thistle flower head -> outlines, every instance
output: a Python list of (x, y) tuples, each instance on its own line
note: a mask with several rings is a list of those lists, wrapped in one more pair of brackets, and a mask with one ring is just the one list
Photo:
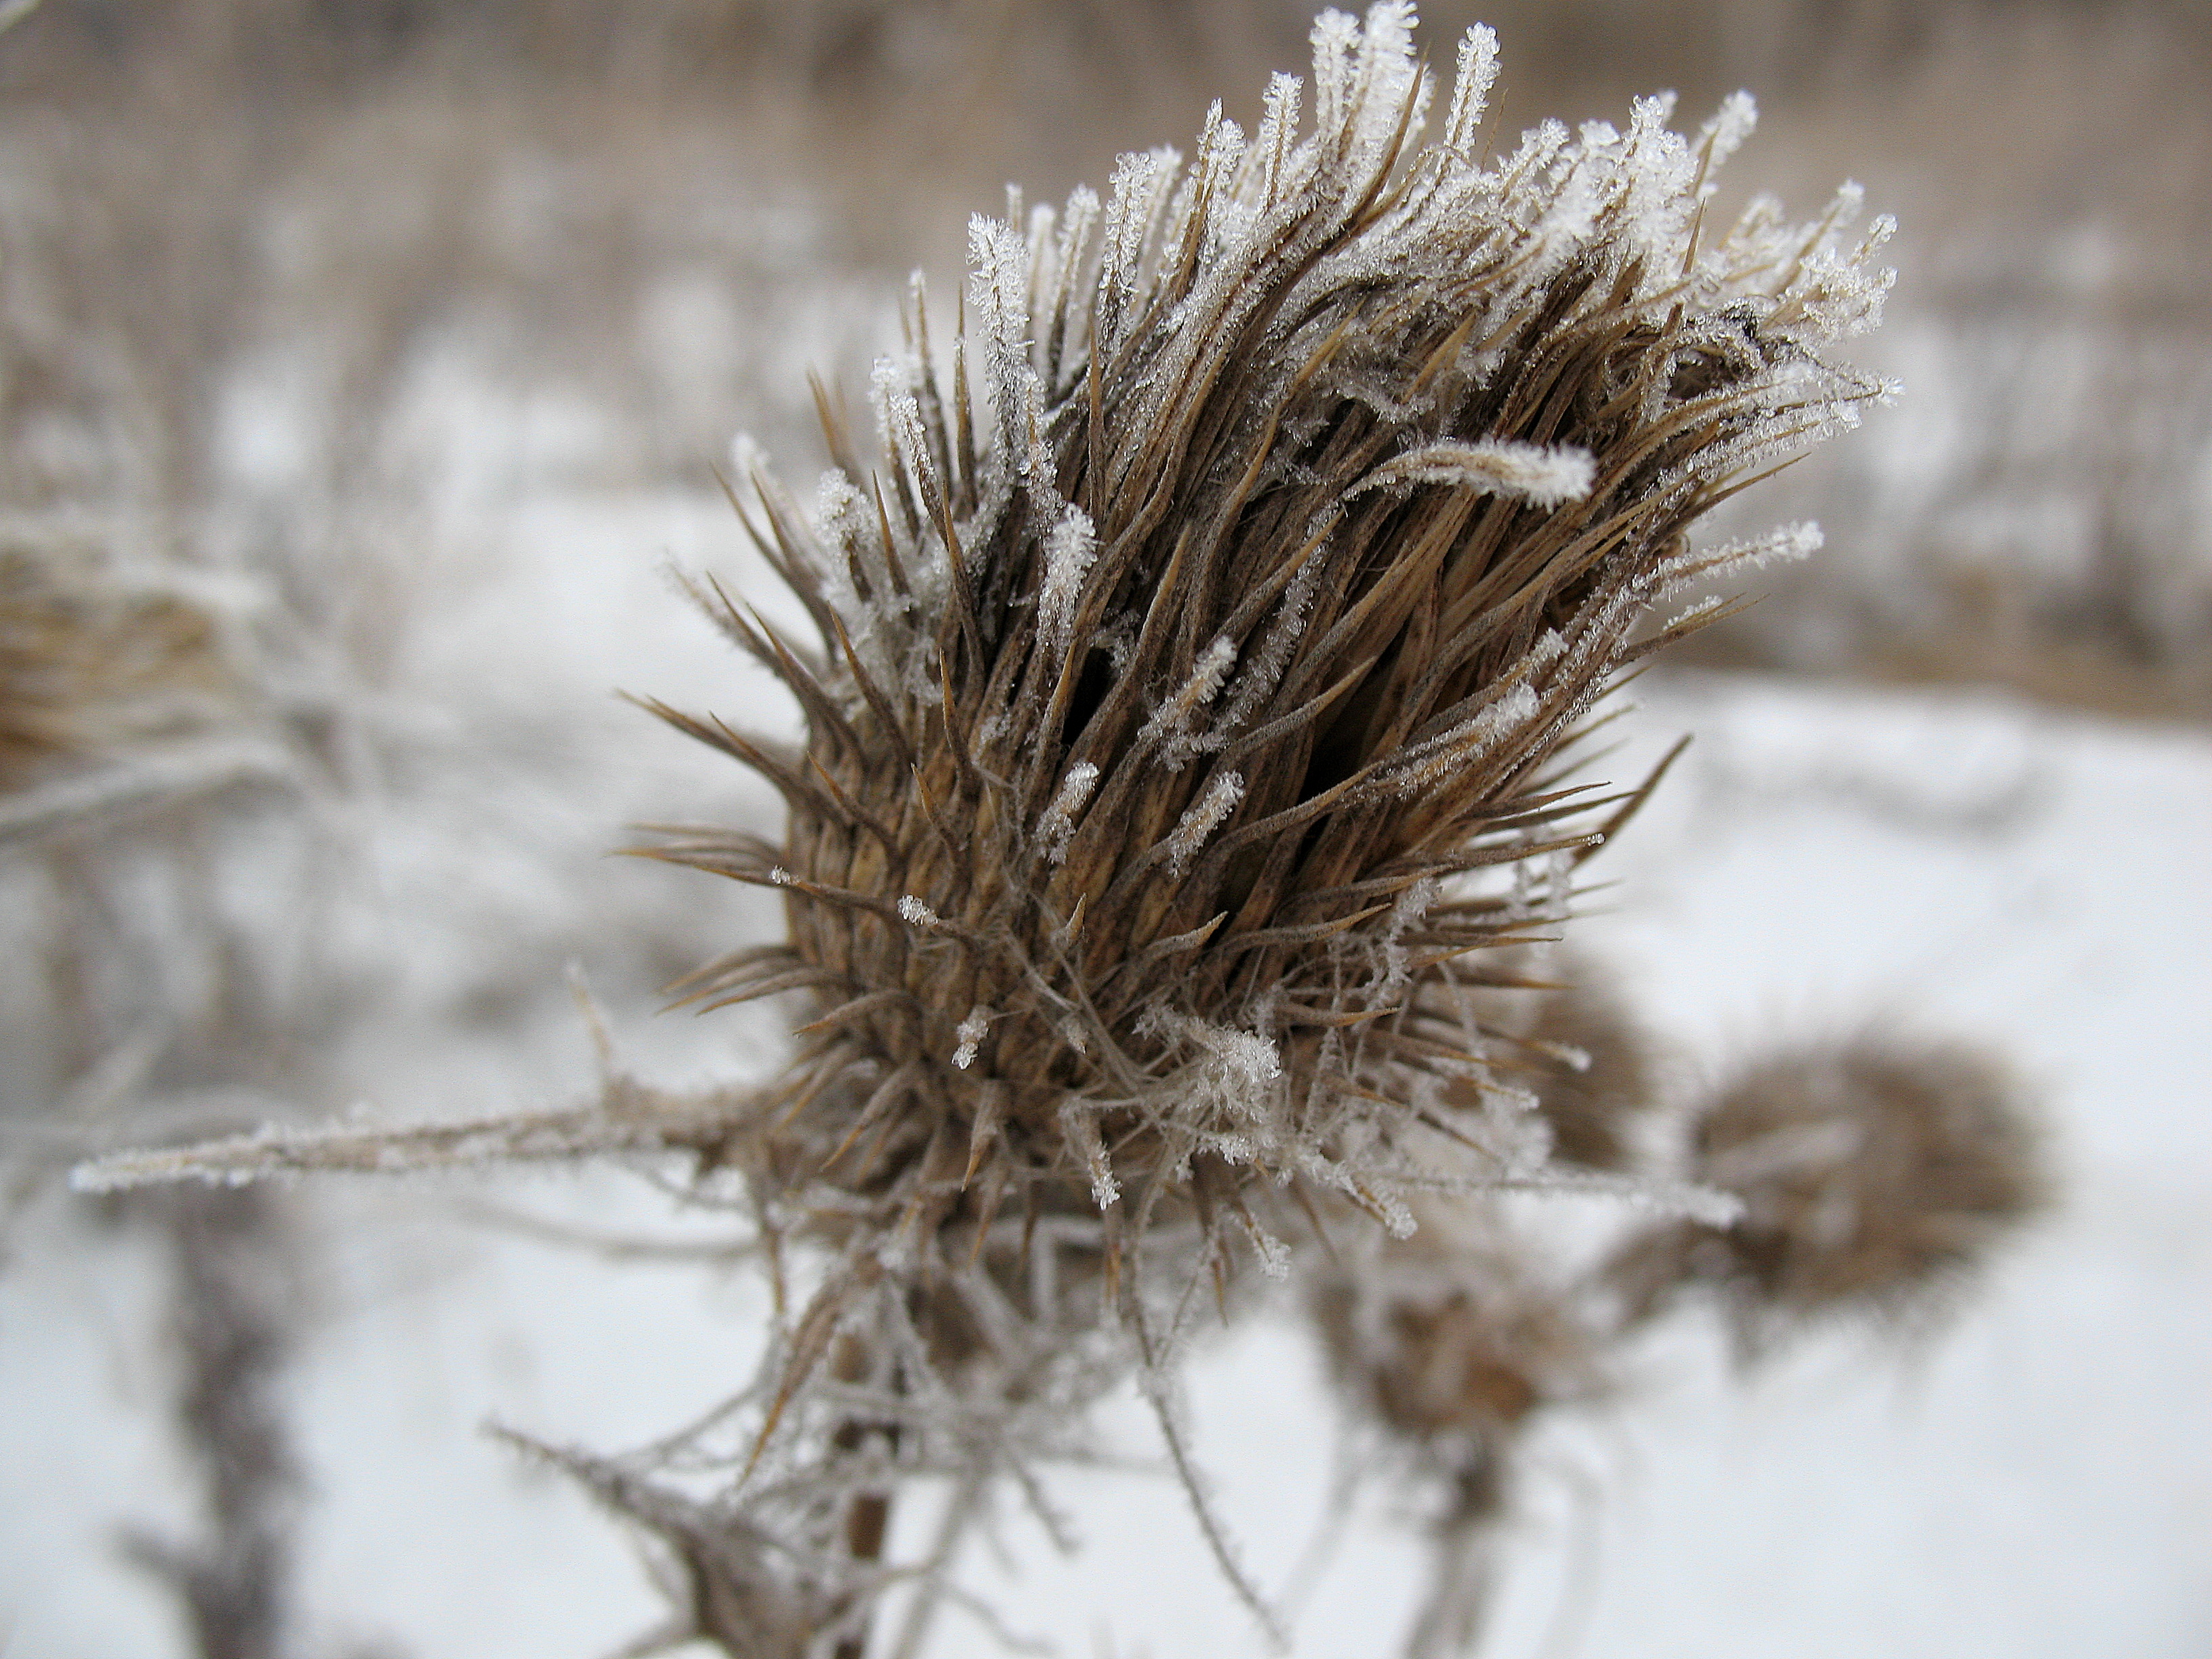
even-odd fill
[(1414, 1659), (1429, 1659), (1469, 1650), (1481, 1625), (1522, 1434), (1541, 1409), (1592, 1401), (1605, 1391), (1604, 1335), (1572, 1285), (1547, 1273), (1532, 1248), (1480, 1208), (1423, 1206), (1419, 1231), (1406, 1240), (1382, 1239), (1359, 1258), (1318, 1275), (1310, 1304), (1335, 1379), (1361, 1419), (1382, 1430), (1395, 1454), (1394, 1483), (1432, 1492), (1431, 1584), (1404, 1650)]
[(1530, 1413), (1545, 1404), (1592, 1397), (1598, 1390), (1597, 1334), (1575, 1314), (1572, 1296), (1559, 1285), (1547, 1283), (1523, 1244), (1465, 1214), (1442, 1213), (1424, 1206), (1422, 1230), (1407, 1240), (1387, 1242), (1369, 1261), (1321, 1276), (1312, 1302), (1336, 1379), (1369, 1415), (1397, 1437), (1424, 1449), (1423, 1466), (1462, 1472), (1498, 1460)]
[(2042, 1206), (2046, 1187), (2039, 1146), (2008, 1079), (1987, 1057), (1960, 1045), (1906, 1046), (1863, 1042), (1809, 1054), (1782, 1056), (1745, 1074), (1712, 1101), (1698, 1122), (1695, 1158), (1701, 1177), (1741, 1196), (1746, 1213), (1735, 1228), (1719, 1236), (1724, 1259), (1717, 1266), (1744, 1322), (1805, 1317), (1853, 1308), (1897, 1309), (1977, 1264), (1996, 1241)]
[(134, 585), (77, 550), (28, 538), (0, 548), (0, 791), (24, 787), (69, 763), (95, 759), (204, 727), (237, 699), (233, 673), (224, 658), (220, 619), (185, 592)]
[(2040, 1138), (2010, 1076), (1988, 1056), (1966, 1044), (1862, 1040), (1778, 1054), (1744, 1072), (1697, 1109), (1690, 1158), (1693, 1176), (1741, 1200), (1743, 1212), (1733, 1226), (1718, 1231), (1673, 1224), (1648, 1231), (1620, 1252), (1609, 1272), (1634, 1321), (1689, 1286), (1711, 1285), (1725, 1298), (1744, 1350), (1753, 1353), (1792, 1328), (1838, 1313), (1911, 1314), (1938, 1304), (1942, 1291), (1980, 1265), (1994, 1246), (2047, 1204), (2051, 1183)]
[(1522, 1173), (1532, 1153), (1461, 991), (1486, 979), (1482, 956), (1559, 917), (1573, 868), (1602, 825), (1560, 781), (1560, 753), (1617, 670), (1699, 620), (1649, 624), (1652, 607), (1746, 550), (1694, 551), (1688, 527), (1752, 471), (1850, 421), (1883, 387), (1829, 362), (1826, 346), (1875, 319), (1887, 278), (1844, 228), (1855, 198), (1802, 228), (1761, 204), (1725, 237), (1705, 234), (1709, 176), (1748, 120), (1739, 102), (1690, 139), (1668, 131), (1667, 99), (1639, 102), (1627, 128), (1541, 126), (1492, 161), (1479, 131), (1495, 42), (1468, 34), (1442, 132), (1423, 143), (1432, 88), (1412, 56), (1410, 4), (1317, 24), (1311, 87), (1278, 76), (1251, 136), (1214, 109), (1188, 161), (1167, 149), (1121, 158), (1109, 193), (973, 224), (968, 327), (941, 365), (917, 287), (906, 355), (879, 368), (872, 392), (882, 449), (868, 459), (823, 401), (832, 465), (811, 513), (763, 470), (750, 475), (763, 550), (805, 605), (819, 641), (802, 643), (714, 596), (727, 629), (793, 688), (807, 723), (798, 750), (670, 714), (770, 778), (790, 806), (783, 844), (714, 832), (677, 841), (664, 854), (784, 890), (789, 942), (714, 964), (689, 989), (709, 1004), (804, 988), (819, 1005), (749, 1158), (785, 1191), (824, 1188), (902, 1224), (993, 1213), (1003, 1193), (1079, 1186), (1108, 1220), (1187, 1205), (1215, 1220), (1246, 1188), (1328, 1191), (1402, 1228), (1402, 1192), (1453, 1164), (1462, 1179)]

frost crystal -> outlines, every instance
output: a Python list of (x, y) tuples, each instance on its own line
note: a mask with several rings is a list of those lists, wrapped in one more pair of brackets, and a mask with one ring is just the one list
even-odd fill
[(958, 1045), (952, 1056), (952, 1063), (957, 1069), (965, 1070), (973, 1065), (977, 1056), (980, 1044), (988, 1034), (990, 1020), (990, 1010), (978, 1005), (960, 1024), (956, 1031)]
[(1088, 799), (1100, 776), (1098, 767), (1091, 762), (1079, 762), (1068, 770), (1053, 802), (1038, 823), (1038, 834), (1048, 858), (1055, 864), (1065, 860), (1069, 839), (1073, 835), (1076, 816)]
[(1168, 872), (1180, 878), (1208, 836), (1224, 822), (1243, 798), (1246, 788), (1242, 775), (1233, 771), (1218, 775), (1199, 800), (1188, 808), (1164, 844)]
[(1371, 473), (1354, 488), (1354, 495), (1373, 489), (1402, 489), (1417, 484), (1434, 484), (1517, 497), (1540, 507), (1554, 507), (1587, 496), (1594, 483), (1595, 460), (1587, 451), (1570, 447), (1549, 447), (1508, 441), (1474, 444), (1450, 441), (1428, 444), (1403, 453)]
[(1048, 536), (1046, 544), (1047, 573), (1038, 599), (1041, 624), (1047, 638), (1062, 650), (1066, 648), (1084, 580), (1097, 555), (1095, 527), (1082, 509), (1071, 503), (1066, 507)]

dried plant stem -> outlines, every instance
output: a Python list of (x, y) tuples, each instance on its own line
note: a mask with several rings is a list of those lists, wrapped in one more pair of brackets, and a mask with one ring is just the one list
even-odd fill
[(1489, 1611), (1497, 1565), (1498, 1535), (1505, 1516), (1505, 1471), (1502, 1457), (1492, 1454), (1456, 1471), (1451, 1480), (1452, 1497), (1449, 1510), (1434, 1523), (1431, 1585), (1405, 1644), (1407, 1659), (1443, 1659), (1473, 1649)]
[[(852, 1561), (863, 1568), (881, 1562), (891, 1516), (891, 1495), (887, 1490), (858, 1492), (848, 1501), (844, 1522), (845, 1546)], [(884, 1437), (895, 1452), (898, 1431), (895, 1425), (886, 1425), (854, 1415), (839, 1425), (832, 1432), (831, 1443), (836, 1453), (849, 1457), (860, 1454), (872, 1437)], [(840, 1338), (831, 1359), (831, 1373), (836, 1381), (849, 1384), (862, 1382), (870, 1372), (870, 1356), (865, 1340), (849, 1334)], [(868, 1625), (865, 1619), (837, 1647), (835, 1659), (862, 1659), (868, 1644)]]
[(293, 1295), (283, 1264), (291, 1241), (278, 1201), (266, 1188), (216, 1190), (186, 1188), (144, 1201), (164, 1234), (175, 1270), (176, 1334), (182, 1364), (178, 1421), (205, 1479), (208, 1536), (197, 1545), (179, 1545), (137, 1529), (125, 1536), (129, 1558), (168, 1583), (183, 1604), (199, 1659), (276, 1659), (284, 1651), (298, 1471), (282, 1401), (283, 1372), (293, 1346)]

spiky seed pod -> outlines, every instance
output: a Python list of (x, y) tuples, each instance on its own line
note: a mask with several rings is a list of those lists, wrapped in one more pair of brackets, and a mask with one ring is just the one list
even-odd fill
[(1407, 1239), (1386, 1241), (1370, 1255), (1318, 1275), (1311, 1303), (1334, 1376), (1365, 1413), (1398, 1437), (1457, 1468), (1487, 1463), (1504, 1451), (1529, 1413), (1544, 1403), (1591, 1397), (1596, 1391), (1596, 1341), (1586, 1322), (1577, 1316), (1571, 1288), (1547, 1282), (1504, 1231), (1475, 1215), (1421, 1206), (1422, 1229)]
[[(1652, 608), (1740, 563), (1808, 550), (1808, 531), (1699, 551), (1690, 527), (1758, 470), (1852, 420), (1887, 388), (1823, 355), (1879, 314), (1885, 222), (1852, 241), (1853, 191), (1803, 227), (1760, 203), (1725, 237), (1704, 234), (1711, 173), (1750, 127), (1743, 98), (1685, 140), (1664, 99), (1639, 102), (1627, 127), (1542, 125), (1492, 164), (1480, 128), (1496, 43), (1470, 31), (1439, 137), (1421, 141), (1432, 91), (1411, 51), (1411, 4), (1316, 23), (1312, 86), (1277, 76), (1249, 139), (1215, 108), (1188, 167), (1170, 150), (1122, 158), (1110, 192), (973, 226), (971, 313), (941, 374), (918, 289), (905, 357), (878, 368), (873, 464), (822, 398), (831, 462), (810, 509), (750, 464), (733, 494), (819, 638), (811, 646), (709, 591), (709, 609), (796, 696), (806, 732), (790, 745), (662, 708), (668, 720), (762, 773), (788, 804), (782, 844), (720, 829), (675, 834), (657, 855), (783, 891), (788, 937), (709, 964), (687, 988), (706, 1006), (798, 991), (813, 1004), (787, 1067), (769, 1085), (677, 1099), (616, 1077), (592, 1107), (477, 1125), (252, 1139), (97, 1166), (86, 1182), (680, 1148), (743, 1174), (769, 1243), (808, 1242), (819, 1288), (775, 1331), (728, 1500), (705, 1516), (642, 1480), (609, 1498), (669, 1537), (699, 1584), (815, 1620), (797, 1655), (856, 1654), (878, 1595), (884, 1493), (911, 1474), (952, 1484), (948, 1541), (983, 1483), (1059, 1448), (1098, 1381), (1136, 1364), (1179, 1470), (1190, 1474), (1169, 1393), (1176, 1322), (1242, 1240), (1279, 1267), (1282, 1212), (1357, 1209), (1407, 1232), (1413, 1198), (1543, 1179), (1548, 1139), (1531, 1092), (1498, 1066), (1474, 993), (1522, 983), (1509, 953), (1564, 915), (1576, 866), (1636, 803), (1595, 801), (1566, 778), (1566, 750), (1616, 672), (1715, 613), (1650, 622)], [(1216, 1558), (1258, 1607), (1189, 1478)], [(918, 1568), (924, 1618), (952, 1545)], [(697, 1610), (684, 1628), (755, 1652)], [(1059, 1265), (1101, 1293), (1072, 1310)]]
[(836, 1213), (909, 1238), (1053, 1187), (1085, 1189), (1111, 1229), (1184, 1207), (1217, 1234), (1246, 1192), (1326, 1188), (1401, 1228), (1407, 1184), (1527, 1175), (1461, 990), (1486, 977), (1480, 957), (1558, 917), (1571, 867), (1597, 832), (1553, 763), (1611, 675), (1696, 621), (1638, 630), (1651, 605), (1718, 567), (1790, 542), (1693, 552), (1687, 528), (1753, 469), (1844, 423), (1885, 388), (1824, 358), (1828, 342), (1872, 322), (1886, 279), (1869, 266), (1884, 233), (1843, 241), (1852, 198), (1808, 228), (1759, 205), (1725, 239), (1701, 235), (1710, 174), (1749, 126), (1740, 99), (1689, 142), (1668, 131), (1666, 100), (1639, 102), (1627, 131), (1545, 125), (1489, 167), (1477, 128), (1495, 63), (1488, 31), (1469, 33), (1442, 136), (1419, 142), (1431, 88), (1412, 58), (1410, 4), (1316, 26), (1311, 131), (1300, 136), (1300, 83), (1279, 76), (1250, 140), (1215, 109), (1188, 167), (1168, 150), (1122, 158), (1111, 193), (973, 227), (973, 327), (940, 377), (918, 294), (907, 358), (878, 371), (881, 459), (871, 468), (838, 421), (814, 511), (754, 471), (763, 550), (812, 617), (817, 649), (716, 599), (727, 630), (792, 687), (808, 726), (796, 750), (671, 712), (670, 719), (763, 772), (790, 805), (783, 845), (718, 831), (677, 840), (662, 854), (787, 893), (789, 942), (714, 963), (690, 988), (707, 1004), (803, 988), (818, 1006), (747, 1158), (787, 1194), (831, 1192)]
[(1550, 1133), (1553, 1158), (1583, 1169), (1627, 1174), (1639, 1166), (1637, 1124), (1650, 1112), (1655, 1085), (1649, 1039), (1620, 1002), (1587, 968), (1574, 964), (1564, 970), (1571, 981), (1560, 988), (1520, 996), (1523, 1006), (1500, 1017), (1498, 1022), (1515, 1041), (1539, 1114)]
[(1696, 1177), (1741, 1197), (1744, 1214), (1727, 1231), (1662, 1229), (1625, 1252), (1613, 1272), (1640, 1306), (1654, 1306), (1674, 1287), (1710, 1283), (1726, 1297), (1748, 1348), (1804, 1322), (1838, 1313), (1907, 1313), (1981, 1262), (1993, 1245), (2045, 1206), (2050, 1188), (2040, 1139), (2011, 1079), (1990, 1057), (1966, 1045), (1864, 1040), (1776, 1056), (1753, 1067), (1714, 1096), (1697, 1115), (1692, 1159)]
[(1483, 1210), (1420, 1206), (1420, 1230), (1406, 1240), (1382, 1240), (1360, 1258), (1317, 1275), (1310, 1304), (1336, 1381), (1360, 1415), (1383, 1429), (1398, 1449), (1403, 1475), (1437, 1493), (1431, 1527), (1436, 1560), (1429, 1596), (1412, 1630), (1407, 1652), (1432, 1656), (1470, 1646), (1485, 1611), (1496, 1533), (1504, 1519), (1513, 1450), (1530, 1418), (1543, 1407), (1593, 1400), (1603, 1392), (1601, 1333), (1586, 1315), (1574, 1285), (1546, 1278), (1523, 1244)]

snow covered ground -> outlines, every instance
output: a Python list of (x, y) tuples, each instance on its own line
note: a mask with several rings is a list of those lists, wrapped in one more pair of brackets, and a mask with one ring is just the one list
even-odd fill
[[(659, 558), (769, 589), (697, 462), (737, 409), (764, 424), (787, 478), (811, 477), (805, 368), (859, 391), (896, 293), (830, 208), (768, 188), (788, 158), (733, 161), (723, 122), (665, 127), (631, 109), (594, 162), (595, 108), (555, 97), (542, 161), (501, 159), (499, 132), (538, 133), (533, 106), (471, 82), (483, 113), (374, 101), (316, 140), (372, 167), (287, 175), (272, 236), (209, 290), (270, 301), (222, 372), (211, 478), (246, 566), (307, 596), (301, 704), (360, 720), (358, 768), (172, 858), (99, 921), (139, 964), (171, 965), (144, 942), (211, 922), (187, 943), (261, 968), (311, 1112), (365, 1098), (390, 1118), (560, 1104), (589, 1088), (593, 1057), (562, 975), (578, 963), (637, 1070), (672, 1082), (760, 1067), (779, 1040), (766, 1011), (656, 1016), (664, 979), (774, 923), (774, 902), (699, 876), (606, 857), (635, 821), (762, 815), (766, 788), (611, 696), (615, 687), (757, 722), (775, 691), (670, 590)], [(1683, 731), (1698, 742), (1593, 877), (1613, 880), (1569, 937), (1616, 979), (1685, 1093), (1778, 1045), (1873, 1029), (1978, 1040), (2015, 1065), (2051, 1121), (2060, 1200), (1940, 1330), (1821, 1332), (1745, 1376), (1712, 1322), (1678, 1318), (1631, 1355), (1614, 1403), (1539, 1430), (1491, 1643), (1490, 1659), (2212, 1656), (2212, 1121), (2202, 1051), (2212, 1011), (2212, 736), (2071, 720), (2004, 701), (1681, 675), (1649, 677), (1613, 778), (1633, 780)], [(1798, 505), (1751, 496), (1756, 514), (1826, 514), (1837, 587), (1802, 611), (1802, 660), (1861, 608), (1876, 630), (1978, 613), (1933, 602), (1944, 570), (2065, 598), (2092, 551), (2140, 551), (2121, 620), (2179, 651), (2203, 635), (2212, 477), (2192, 207), (2204, 150), (2187, 55), (2147, 76), (2147, 34), (2084, 15), (2112, 59), (1996, 10), (1990, 39), (1975, 33), (1922, 76), (1822, 118), (1860, 176), (1894, 150), (1945, 186), (1906, 201), (1906, 307), (1875, 353), (1914, 387)], [(630, 1173), (597, 1171), (286, 1188), (304, 1294), (293, 1417), (307, 1486), (298, 1539), (303, 1659), (590, 1659), (659, 1616), (637, 1548), (574, 1488), (483, 1431), (494, 1420), (552, 1442), (619, 1449), (676, 1428), (750, 1376), (763, 1311), (758, 1285), (714, 1249), (729, 1231)], [(0, 1659), (168, 1659), (191, 1650), (171, 1595), (122, 1559), (125, 1528), (192, 1538), (196, 1482), (173, 1434), (172, 1307), (160, 1230), (0, 1164)], [(1336, 1529), (1340, 1419), (1297, 1309), (1285, 1306), (1201, 1350), (1188, 1378), (1197, 1450), (1253, 1577), (1285, 1605), (1307, 1659), (1394, 1654), (1426, 1567), (1404, 1494), (1370, 1478)], [(959, 1570), (1012, 1632), (1086, 1659), (1262, 1655), (1267, 1646), (1214, 1568), (1141, 1406), (1122, 1396), (1100, 1415), (1131, 1467), (1048, 1476), (1082, 1552), (1063, 1559), (1018, 1512)], [(0, 866), (0, 1149), (53, 1145), (36, 1114), (82, 1065), (40, 1021), (52, 890), (30, 861)], [(314, 479), (387, 479), (346, 546)], [(194, 960), (138, 1039), (191, 1051)], [(120, 370), (54, 317), (64, 392)], [(948, 1608), (933, 1653), (996, 1651), (980, 1623)], [(131, 301), (192, 279), (112, 256)], [(533, 303), (559, 319), (560, 350), (522, 325)], [(1054, 124), (1102, 120), (1053, 84)], [(2172, 166), (2127, 159), (2142, 133), (2171, 145)], [(37, 195), (33, 145), (4, 193)], [(1954, 132), (1989, 155), (1954, 179)]]
[[(1857, 1329), (1819, 1334), (1746, 1378), (1735, 1373), (1718, 1330), (1688, 1318), (1638, 1352), (1618, 1403), (1540, 1435), (1490, 1653), (1494, 1656), (1879, 1656), (2048, 1659), (2212, 1653), (2212, 1133), (2201, 1057), (2212, 988), (2212, 740), (2057, 717), (2000, 701), (1838, 690), (1747, 678), (1650, 678), (1633, 748), (1607, 768), (1629, 777), (1681, 731), (1698, 740), (1647, 813), (1592, 870), (1618, 882), (1576, 932), (1665, 1040), (1682, 1086), (1791, 1039), (1890, 1028), (1974, 1037), (2009, 1056), (2044, 1103), (2056, 1136), (2062, 1200), (1941, 1332), (1905, 1344)], [(602, 1654), (653, 1620), (657, 1605), (633, 1548), (575, 1492), (480, 1432), (494, 1419), (550, 1440), (613, 1449), (671, 1429), (744, 1377), (762, 1309), (744, 1274), (684, 1257), (622, 1261), (484, 1221), (493, 1207), (596, 1234), (710, 1242), (720, 1233), (630, 1176), (598, 1172), (556, 1177), (295, 1188), (311, 1304), (296, 1406), (312, 1492), (300, 1539), (314, 1652), (531, 1658)], [(190, 1528), (188, 1489), (167, 1430), (160, 1262), (149, 1236), (53, 1194), (18, 1218), (0, 1282), (0, 1644), (10, 1659), (152, 1659), (181, 1650), (173, 1611), (114, 1547), (126, 1522)], [(1197, 1443), (1253, 1575), (1293, 1606), (1300, 1655), (1393, 1652), (1423, 1565), (1419, 1540), (1372, 1481), (1333, 1547), (1313, 1549), (1329, 1499), (1338, 1422), (1306, 1335), (1289, 1312), (1246, 1325), (1201, 1354), (1189, 1380)], [(1012, 1627), (1075, 1655), (1259, 1655), (1266, 1646), (1218, 1577), (1173, 1483), (1136, 1467), (1051, 1477), (1084, 1552), (1064, 1560), (1018, 1515), (963, 1570)], [(406, 1086), (554, 1093), (589, 1063), (573, 1029), (515, 1071), (478, 1042), (416, 1057)], [(610, 988), (623, 1042), (651, 1066), (742, 1066), (760, 1032), (642, 1017), (643, 988)], [(1133, 1400), (1106, 1410), (1112, 1440), (1148, 1467), (1158, 1450)], [(989, 1651), (988, 1636), (957, 1610), (945, 1613), (937, 1652)]]

